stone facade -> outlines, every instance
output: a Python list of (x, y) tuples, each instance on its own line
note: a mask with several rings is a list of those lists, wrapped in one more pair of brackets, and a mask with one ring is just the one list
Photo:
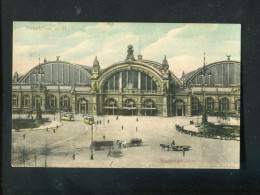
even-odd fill
[(29, 71), (24, 75), (18, 78), (18, 74), (14, 74), (12, 94), (13, 92), (13, 110), (29, 110), (40, 108), (45, 111), (51, 110), (57, 111), (67, 111), (79, 113), (118, 115), (137, 115), (178, 116), (192, 116), (200, 114), (205, 111), (209, 113), (219, 113), (220, 115), (226, 113), (240, 114), (240, 62), (227, 60), (213, 63), (198, 69), (187, 74), (183, 73), (182, 78), (178, 79), (169, 69), (169, 65), (165, 56), (162, 64), (147, 60), (143, 60), (141, 56), (135, 61), (132, 46), (129, 46), (126, 60), (113, 64), (105, 69), (101, 70), (97, 57), (95, 59), (92, 67), (73, 64), (59, 60), (47, 62), (46, 60)]

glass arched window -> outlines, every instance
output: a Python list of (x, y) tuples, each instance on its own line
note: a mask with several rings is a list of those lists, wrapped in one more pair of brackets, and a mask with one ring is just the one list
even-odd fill
[(226, 98), (222, 98), (220, 102), (220, 111), (224, 112), (229, 110), (229, 100)]
[(115, 99), (111, 98), (107, 100), (106, 105), (106, 106), (111, 107), (117, 107), (117, 103)]
[(57, 105), (56, 100), (56, 96), (54, 96), (53, 94), (49, 96), (49, 106), (52, 107), (56, 107), (56, 103)]
[(199, 99), (195, 97), (193, 97), (192, 100), (192, 110), (198, 110), (199, 108)]
[(61, 102), (61, 106), (65, 108), (65, 107), (69, 107), (70, 105), (70, 98), (66, 95), (62, 97)]
[(136, 107), (136, 104), (134, 100), (133, 99), (129, 99), (125, 101), (125, 107)]
[(155, 108), (155, 104), (154, 103), (151, 99), (147, 99), (144, 103), (144, 107), (147, 108)]
[(209, 111), (213, 111), (214, 109), (214, 102), (213, 98), (209, 97), (210, 98), (206, 98), (206, 110)]
[(23, 105), (26, 109), (27, 108), (30, 106), (30, 99), (29, 95), (25, 95), (24, 97), (23, 95)]
[(18, 97), (15, 95), (13, 95), (12, 98), (12, 105), (13, 107), (17, 107), (18, 105)]

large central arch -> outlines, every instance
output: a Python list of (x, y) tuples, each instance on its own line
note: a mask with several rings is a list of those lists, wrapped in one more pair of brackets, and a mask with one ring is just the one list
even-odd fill
[(98, 78), (98, 88), (102, 91), (100, 92), (104, 92), (104, 86), (106, 81), (110, 78), (117, 73), (129, 70), (140, 72), (145, 74), (149, 76), (155, 84), (158, 91), (161, 91), (163, 86), (163, 80), (161, 72), (155, 68), (150, 66), (147, 64), (140, 62), (133, 62), (129, 63), (123, 62), (119, 62), (121, 63), (114, 64), (102, 71)]

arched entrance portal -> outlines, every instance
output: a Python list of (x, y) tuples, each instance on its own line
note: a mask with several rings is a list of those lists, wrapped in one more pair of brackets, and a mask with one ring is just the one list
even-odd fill
[(82, 98), (79, 100), (79, 113), (84, 114), (86, 114), (88, 111), (88, 103), (86, 99)]
[(184, 116), (185, 114), (185, 105), (184, 101), (179, 99), (179, 100), (176, 101), (176, 116)]
[(115, 99), (111, 98), (107, 100), (104, 107), (105, 113), (108, 115), (118, 115), (118, 110), (117, 101)]
[(128, 99), (124, 102), (123, 111), (123, 115), (130, 115), (134, 116), (132, 115), (137, 115), (137, 109), (135, 101), (132, 99)]
[(157, 114), (157, 110), (154, 103), (151, 99), (148, 99), (144, 101), (144, 105), (142, 109), (142, 115), (147, 116), (156, 116)]

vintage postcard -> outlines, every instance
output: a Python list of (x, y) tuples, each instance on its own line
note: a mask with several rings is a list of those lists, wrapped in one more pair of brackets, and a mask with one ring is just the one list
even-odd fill
[(30, 22), (13, 22), (13, 64), (12, 97), (12, 167), (60, 167), (95, 168), (201, 168), (224, 169), (240, 169), (240, 114), (241, 34), (241, 24), (235, 24), (129, 23)]

